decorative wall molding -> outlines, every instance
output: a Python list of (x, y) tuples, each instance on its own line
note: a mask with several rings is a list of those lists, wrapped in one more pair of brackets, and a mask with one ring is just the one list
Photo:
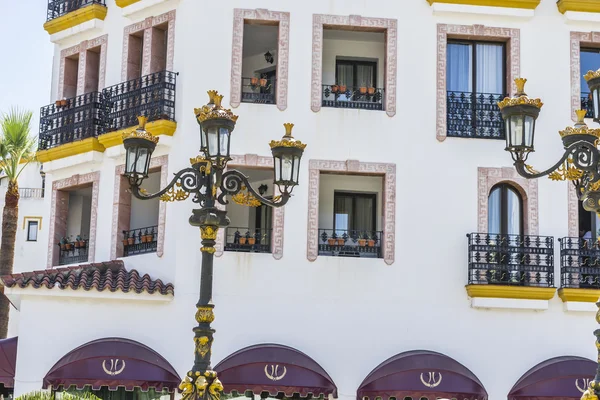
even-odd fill
[(349, 173), (359, 175), (383, 175), (384, 179), (382, 213), (383, 211), (383, 241), (382, 246), (384, 262), (389, 265), (393, 264), (395, 259), (395, 225), (396, 203), (396, 164), (390, 163), (381, 163), (361, 162), (357, 160), (338, 161), (332, 160), (309, 160), (309, 169), (308, 212), (307, 247), (307, 259), (314, 262), (318, 256), (318, 236), (320, 176), (321, 172)]
[(567, 191), (568, 189), (568, 237), (579, 237), (579, 202), (576, 191), (575, 186), (568, 181)]
[[(273, 208), (272, 221), (271, 252), (274, 258), (278, 260), (283, 257), (284, 227), (284, 207)], [(246, 154), (244, 155), (231, 155), (232, 159), (228, 163), (228, 167), (242, 167), (268, 169), (273, 170), (273, 157), (259, 156), (255, 154)], [(217, 239), (215, 256), (222, 256), (225, 243), (225, 229), (219, 229)], [(276, 186), (274, 187), (274, 196), (281, 195)], [(218, 209), (226, 209), (221, 204)]]
[(580, 81), (581, 75), (586, 73), (588, 71), (581, 71), (580, 55), (581, 45), (589, 45), (593, 47), (600, 47), (600, 32), (576, 32), (572, 31), (570, 34), (570, 63), (571, 85), (571, 118), (575, 123), (577, 119), (575, 111), (581, 109), (581, 85)]
[(176, 10), (172, 10), (168, 12), (154, 17), (149, 17), (142, 21), (126, 26), (124, 30), (122, 54), (121, 81), (123, 82), (127, 81), (127, 66), (129, 42), (129, 35), (143, 31), (143, 51), (142, 70), (141, 75), (144, 76), (150, 74), (150, 68), (152, 56), (152, 28), (162, 24), (167, 23), (167, 52), (166, 69), (173, 72), (174, 46), (174, 28), (176, 16)]
[(51, 212), (50, 216), (47, 267), (51, 268), (58, 265), (59, 252), (57, 244), (61, 238), (55, 238), (57, 229), (64, 225), (65, 230), (68, 210), (68, 197), (66, 197), (66, 203), (64, 194), (68, 194), (64, 189), (74, 189), (82, 185), (92, 183), (92, 191), (89, 242), (88, 249), (88, 262), (95, 262), (96, 234), (100, 171), (80, 175), (78, 174), (66, 179), (56, 180), (52, 182)]
[(313, 14), (312, 50), (311, 106), (312, 111), (317, 112), (321, 109), (322, 99), (322, 63), (323, 41), (323, 26), (331, 27), (341, 29), (360, 29), (366, 31), (377, 31), (384, 30), (386, 47), (385, 52), (385, 101), (384, 106), (388, 116), (392, 117), (396, 114), (397, 60), (397, 19), (377, 18), (370, 18), (357, 15), (344, 16), (324, 14)]
[(100, 47), (98, 86), (98, 90), (102, 90), (105, 86), (106, 64), (107, 44), (108, 34), (89, 40), (83, 41), (79, 44), (62, 50), (60, 54), (59, 80), (58, 87), (58, 92), (55, 99), (62, 99), (64, 90), (65, 59), (79, 53), (78, 68), (78, 75), (76, 95), (78, 96), (84, 94), (85, 88), (86, 60), (87, 50)]
[(506, 52), (507, 56), (507, 73), (506, 80), (509, 85), (511, 95), (516, 91), (516, 87), (514, 83), (514, 79), (520, 76), (520, 30), (512, 28), (490, 27), (482, 25), (459, 25), (437, 24), (437, 70), (436, 101), (437, 105), (436, 116), (436, 138), (440, 141), (444, 141), (447, 136), (447, 104), (446, 100), (447, 94), (446, 88), (447, 46), (446, 46), (448, 38), (458, 38), (474, 40), (494, 40), (506, 42), (507, 46)]
[(285, 12), (272, 11), (265, 9), (240, 9), (236, 8), (234, 11), (232, 53), (231, 72), (230, 105), (235, 108), (239, 106), (241, 101), (242, 70), (243, 56), (243, 42), (244, 20), (252, 20), (256, 22), (278, 22), (279, 26), (278, 33), (277, 66), (276, 102), (278, 110), (284, 111), (287, 107), (288, 78), (290, 12)]
[(488, 199), (490, 191), (494, 185), (502, 182), (506, 182), (518, 190), (522, 197), (523, 203), (523, 209), (524, 235), (537, 235), (539, 230), (538, 207), (538, 187), (537, 180), (524, 178), (519, 175), (513, 167), (492, 168), (478, 167), (478, 232), (488, 232)]
[[(122, 256), (123, 252), (123, 245), (121, 239), (122, 227), (129, 225), (130, 212), (126, 212), (120, 208), (123, 205), (131, 204), (131, 194), (127, 192), (128, 182), (124, 186), (121, 178), (126, 166), (122, 164), (115, 167), (115, 179), (113, 195), (112, 229), (110, 254), (112, 260)], [(159, 201), (159, 205), (158, 224), (157, 249), (156, 253), (158, 257), (162, 257), (164, 250), (165, 225), (166, 221), (166, 202)], [(168, 183), (168, 155), (151, 158), (150, 169), (160, 168), (160, 189), (166, 187)]]

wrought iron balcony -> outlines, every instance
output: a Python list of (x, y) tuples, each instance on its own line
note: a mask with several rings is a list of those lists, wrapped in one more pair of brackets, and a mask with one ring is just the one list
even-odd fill
[(468, 284), (475, 284), (513, 285), (520, 286), (554, 287), (554, 280), (553, 245), (554, 237), (526, 235), (505, 235), (482, 233), (467, 234), (468, 240)]
[(600, 289), (600, 245), (597, 240), (568, 237), (563, 238), (559, 238), (561, 263), (561, 287), (566, 288), (587, 288)]
[(585, 117), (588, 118), (593, 118), (594, 116), (593, 104), (593, 100), (590, 93), (581, 92), (581, 109), (587, 111)]
[(276, 78), (269, 79), (259, 78), (242, 78), (242, 94), (241, 101), (249, 103), (271, 104), (275, 104), (276, 100)]
[(245, 227), (227, 227), (225, 233), (226, 231), (225, 251), (242, 252), (271, 253), (271, 241), (272, 229), (252, 229)]
[(123, 256), (125, 257), (133, 255), (156, 252), (157, 248), (158, 226), (152, 226), (148, 227), (136, 229), (127, 231), (123, 231)]
[(44, 188), (19, 188), (19, 195), (21, 199), (34, 198), (43, 198), (44, 196)]
[(496, 139), (505, 139), (505, 126), (497, 102), (502, 100), (505, 96), (500, 94), (447, 91), (447, 137), (454, 137)]
[(161, 119), (175, 121), (175, 103), (176, 73), (168, 71), (161, 71), (105, 88), (102, 92), (105, 104), (105, 128), (106, 132), (117, 130), (137, 125), (137, 117), (143, 115), (147, 117), (149, 122)]
[(88, 252), (89, 244), (88, 240), (81, 240), (62, 242), (58, 244), (60, 249), (59, 256), (59, 265), (65, 265), (83, 262), (88, 262)]
[(52, 104), (45, 106), (40, 109), (40, 119), (39, 150), (46, 150), (67, 143), (92, 137), (97, 137), (102, 131), (103, 116), (102, 109), (102, 95), (98, 92), (91, 92), (76, 97), (64, 100), (59, 100)]
[(106, 6), (105, 0), (49, 0), (48, 2), (47, 17), (47, 21), (49, 21), (77, 10), (83, 7), (95, 4)]
[(326, 256), (357, 257), (382, 258), (381, 246), (382, 242), (382, 231), (367, 231), (331, 229), (319, 229), (319, 239), (318, 254)]
[(353, 88), (340, 85), (322, 85), (322, 106), (326, 107), (349, 108), (354, 109), (377, 110), (383, 110), (383, 97), (384, 88), (361, 87)]

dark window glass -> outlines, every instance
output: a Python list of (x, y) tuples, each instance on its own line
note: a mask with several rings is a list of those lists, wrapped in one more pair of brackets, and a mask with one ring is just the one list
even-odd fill
[(522, 198), (515, 188), (507, 184), (500, 184), (493, 187), (488, 198), (488, 233), (493, 234), (511, 234), (518, 235), (522, 234), (523, 219), (522, 206)]
[(600, 68), (600, 49), (581, 49), (580, 56), (580, 81), (581, 93), (585, 94), (589, 93), (589, 89), (586, 81), (583, 76), (590, 70), (595, 71)]
[(376, 62), (362, 61), (338, 60), (336, 62), (336, 84), (340, 85), (344, 85), (348, 88), (371, 87), (376, 87), (377, 83), (376, 75), (377, 71), (377, 66)]
[(334, 228), (337, 235), (341, 235), (348, 231), (363, 231), (372, 232), (376, 230), (376, 194), (357, 193), (335, 192), (334, 197)]
[(38, 227), (38, 221), (28, 221), (27, 228), (27, 241), (37, 241)]
[(496, 94), (502, 94), (506, 93), (505, 86), (505, 46), (503, 43), (473, 42), (461, 42), (449, 41), (447, 45), (447, 90), (455, 92), (469, 92)]

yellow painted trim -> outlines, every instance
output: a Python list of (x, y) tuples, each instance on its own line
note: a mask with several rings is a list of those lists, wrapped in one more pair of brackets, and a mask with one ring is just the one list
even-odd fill
[(115, 0), (117, 6), (120, 7), (126, 7), (139, 1), (141, 0)]
[(37, 152), (37, 160), (40, 162), (46, 162), (67, 157), (92, 151), (105, 152), (105, 147), (101, 144), (100, 144), (97, 138), (93, 137), (82, 140), (64, 144), (47, 150), (41, 150)]
[(564, 14), (566, 11), (585, 12), (593, 12), (597, 13), (600, 12), (600, 2), (597, 0), (559, 0), (557, 3), (558, 11)]
[(535, 9), (539, 4), (541, 0), (426, 0), (431, 6), (434, 3), (455, 4), (468, 5), (480, 6), (501, 7), (512, 8), (531, 9)]
[(580, 302), (588, 302), (595, 303), (599, 300), (600, 296), (600, 289), (588, 289), (566, 288), (562, 288), (557, 291), (559, 296), (563, 302), (571, 301)]
[(556, 291), (556, 288), (517, 286), (484, 284), (482, 285), (466, 285), (467, 294), (471, 297), (475, 298), (479, 297), (490, 298), (500, 298), (523, 299), (546, 300), (553, 298)]
[(44, 28), (50, 35), (73, 27), (85, 22), (95, 19), (105, 20), (107, 12), (107, 7), (99, 4), (94, 4), (83, 7), (54, 19), (45, 23)]
[(23, 219), (23, 231), (26, 227), (26, 222), (29, 220), (36, 220), (39, 222), (38, 225), (38, 230), (39, 232), (42, 228), (42, 217), (34, 216), (24, 216)]
[[(150, 133), (154, 136), (166, 135), (167, 136), (173, 136), (177, 127), (177, 123), (169, 120), (155, 120), (157, 121), (148, 122), (145, 127), (146, 131)], [(123, 141), (122, 137), (123, 133), (129, 132), (137, 128), (137, 125), (100, 135), (98, 138), (99, 143), (106, 148), (121, 145)]]

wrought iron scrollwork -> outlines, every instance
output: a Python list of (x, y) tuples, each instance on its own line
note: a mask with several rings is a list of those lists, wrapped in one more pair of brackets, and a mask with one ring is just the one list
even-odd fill
[(249, 183), (248, 177), (236, 170), (231, 170), (224, 173), (222, 176), (220, 188), (220, 193), (216, 200), (223, 205), (227, 205), (229, 202), (226, 198), (226, 196), (233, 196), (243, 190), (247, 190), (261, 203), (271, 207), (280, 207), (286, 204), (290, 197), (289, 193), (284, 192), (281, 196), (277, 196), (272, 200), (267, 199), (258, 193)]

